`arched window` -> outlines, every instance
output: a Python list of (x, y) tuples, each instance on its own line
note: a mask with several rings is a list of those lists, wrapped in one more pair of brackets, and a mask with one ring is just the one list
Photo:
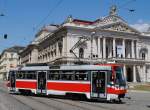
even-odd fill
[(81, 48), (79, 50), (79, 58), (84, 58), (84, 50), (85, 49)]
[(142, 48), (141, 47), (140, 52), (139, 54), (141, 55), (139, 55), (142, 60), (146, 60), (148, 53), (148, 49), (146, 48)]

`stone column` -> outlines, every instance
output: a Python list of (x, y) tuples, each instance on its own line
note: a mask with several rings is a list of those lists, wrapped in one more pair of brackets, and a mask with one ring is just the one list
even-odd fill
[(125, 79), (126, 81), (127, 77), (126, 70), (126, 65), (124, 63), (123, 67), (123, 71)]
[(98, 49), (97, 47), (98, 58), (101, 58), (101, 51), (100, 42), (100, 38), (98, 38), (98, 44), (97, 42)]
[(109, 53), (109, 58), (112, 58), (112, 45), (111, 41), (113, 40), (109, 40), (109, 41), (108, 45), (109, 43), (108, 47)]
[(146, 82), (147, 77), (146, 72), (146, 67), (147, 66), (143, 65), (143, 72), (142, 70), (143, 76), (143, 82)]
[[(94, 39), (93, 37), (92, 50), (92, 54), (94, 55), (98, 54), (97, 48), (98, 50), (98, 46), (97, 37), (96, 39), (93, 35)], [(96, 56), (95, 55), (95, 57), (96, 57)]]
[(103, 38), (103, 58), (106, 58), (106, 38)]
[(51, 45), (49, 50), (50, 52), (50, 62), (52, 59), (52, 54), (51, 53), (52, 49), (52, 45)]
[(66, 41), (66, 36), (63, 36), (63, 41), (62, 52), (62, 56), (66, 56), (66, 49), (67, 41), (66, 43), (67, 39)]
[(139, 57), (138, 52), (138, 45), (136, 40), (135, 44), (136, 54), (136, 59), (140, 58)]
[(123, 58), (125, 58), (125, 39), (122, 40), (123, 52)]
[(127, 50), (126, 48), (126, 54), (127, 56), (125, 57), (130, 58), (130, 44), (128, 40), (126, 43)]
[(56, 44), (56, 57), (59, 57), (60, 55), (59, 51), (58, 42)]
[(136, 79), (136, 65), (133, 65), (133, 82), (137, 82)]
[(90, 47), (91, 45), (90, 49), (91, 47), (90, 54), (91, 61), (92, 63), (93, 55), (93, 36), (91, 36), (91, 37)]
[(115, 59), (116, 55), (116, 40), (117, 39), (113, 38), (113, 56)]
[(132, 58), (135, 58), (135, 54), (134, 47), (134, 40), (132, 40), (131, 43), (131, 54)]

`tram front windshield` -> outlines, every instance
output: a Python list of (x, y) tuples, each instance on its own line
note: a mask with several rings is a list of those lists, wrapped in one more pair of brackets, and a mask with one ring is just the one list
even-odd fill
[(120, 86), (125, 86), (126, 82), (125, 84), (125, 80), (123, 72), (123, 68), (118, 66), (119, 67), (115, 67), (116, 78), (115, 79), (115, 83), (119, 85)]

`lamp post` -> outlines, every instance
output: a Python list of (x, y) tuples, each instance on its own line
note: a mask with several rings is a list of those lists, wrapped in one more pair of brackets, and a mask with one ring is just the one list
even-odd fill
[(4, 39), (7, 39), (7, 34), (4, 34)]
[[(1, 18), (2, 17), (6, 15), (4, 13), (0, 13)], [(3, 38), (4, 36), (4, 39), (7, 39), (7, 34), (4, 34)]]
[(2, 12), (0, 15), (1, 16), (5, 16)]

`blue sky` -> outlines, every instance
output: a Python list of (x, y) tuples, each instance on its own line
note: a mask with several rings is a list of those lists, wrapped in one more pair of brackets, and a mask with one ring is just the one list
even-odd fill
[[(25, 46), (31, 42), (33, 40), (34, 36), (39, 29), (44, 25), (49, 24), (59, 24), (63, 22), (66, 18), (68, 15), (72, 15), (75, 18), (86, 20), (95, 20), (104, 16), (107, 16), (109, 11), (109, 7), (113, 4), (117, 4), (118, 8), (119, 6), (118, 14), (124, 19), (131, 25), (139, 29), (144, 29), (148, 27), (150, 23), (150, 0), (62, 0), (62, 2), (54, 9), (54, 7), (61, 0), (0, 0), (0, 13), (4, 13), (5, 15), (4, 17), (0, 17), (0, 53), (4, 49), (10, 47), (14, 45), (20, 45)], [(8, 39), (3, 39), (3, 36), (6, 32), (8, 35)], [(48, 13), (53, 9), (52, 13), (43, 21), (43, 20), (48, 14)], [(130, 9), (135, 9), (135, 12), (131, 12), (127, 11)]]

